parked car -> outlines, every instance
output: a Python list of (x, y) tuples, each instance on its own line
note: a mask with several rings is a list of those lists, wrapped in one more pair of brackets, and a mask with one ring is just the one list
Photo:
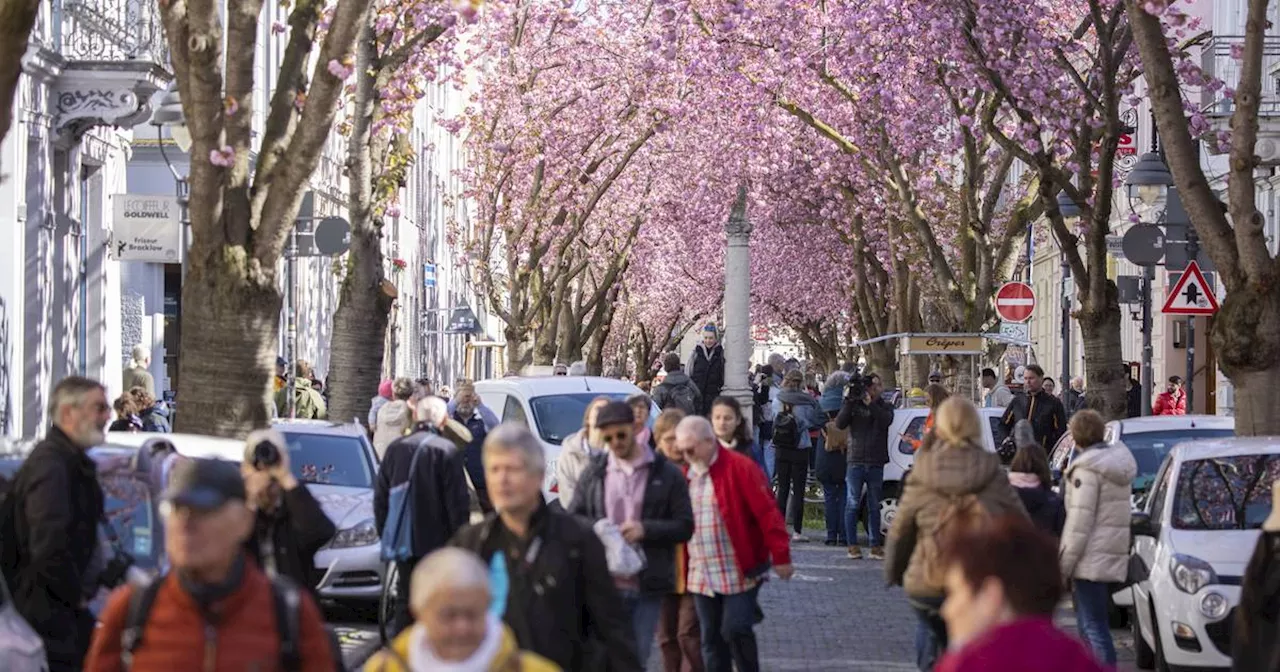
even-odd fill
[[(919, 440), (930, 409), (919, 407), (915, 408), (900, 408), (895, 410), (894, 419), (889, 429), (889, 452), (890, 462), (885, 466), (883, 492), (880, 507), (882, 529), (888, 530), (897, 512), (899, 501), (906, 475), (911, 470), (915, 457), (915, 446), (903, 436)], [(988, 421), (983, 426), (983, 448), (994, 453), (1007, 434), (1001, 422), (1004, 408), (979, 408), (979, 414)]]
[[(517, 422), (527, 425), (542, 443), (546, 459), (546, 473), (543, 490), (548, 502), (558, 499), (558, 485), (555, 478), (556, 462), (564, 439), (582, 428), (582, 419), (587, 405), (598, 395), (621, 401), (642, 391), (636, 386), (623, 380), (594, 377), (548, 376), (544, 377), (513, 377), (480, 381), (475, 384), (476, 391), (484, 404), (494, 411), (503, 422)], [(651, 408), (649, 426), (660, 412), (654, 404)]]
[(1273, 438), (1224, 438), (1177, 444), (1158, 470), (1151, 493), (1142, 510), (1133, 514), (1133, 566), (1139, 580), (1130, 588), (1134, 614), (1132, 619), (1138, 666), (1143, 669), (1197, 668), (1226, 669), (1230, 667), (1230, 639), (1235, 607), (1239, 602), (1242, 578), (1262, 523), (1270, 512), (1272, 484), (1280, 474), (1280, 440)]
[[(279, 420), (273, 425), (285, 435), (290, 450), (290, 465), (294, 474), (309, 490), (338, 529), (334, 538), (315, 555), (315, 582), (321, 597), (336, 600), (376, 601), (380, 597), (384, 568), (379, 559), (379, 549), (372, 508), (373, 485), (378, 461), (363, 428), (359, 425), (307, 420)], [(151, 436), (163, 436), (172, 442), (180, 454), (192, 457), (214, 457), (239, 463), (243, 459), (244, 443), (238, 440), (183, 434), (108, 433), (108, 442), (139, 447)]]

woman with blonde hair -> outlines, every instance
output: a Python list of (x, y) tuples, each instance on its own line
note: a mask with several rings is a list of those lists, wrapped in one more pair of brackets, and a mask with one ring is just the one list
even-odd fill
[(947, 643), (946, 626), (939, 612), (944, 598), (943, 572), (940, 563), (940, 543), (946, 535), (956, 530), (980, 525), (986, 520), (1010, 513), (1026, 516), (1025, 509), (1011, 485), (998, 457), (983, 448), (983, 419), (974, 405), (966, 399), (953, 397), (942, 402), (937, 409), (927, 449), (919, 452), (904, 488), (899, 510), (887, 540), (885, 566), (886, 579), (890, 584), (902, 585), (918, 618), (916, 641), (917, 664), (922, 671), (930, 671)]

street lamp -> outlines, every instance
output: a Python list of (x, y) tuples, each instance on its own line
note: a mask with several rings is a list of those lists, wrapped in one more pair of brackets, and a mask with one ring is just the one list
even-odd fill
[[(1064, 390), (1070, 386), (1071, 374), (1071, 328), (1070, 324), (1072, 303), (1071, 290), (1071, 266), (1059, 241), (1060, 263), (1062, 280), (1061, 293), (1062, 380)], [(1063, 190), (1059, 190), (1057, 197), (1057, 203), (1059, 211), (1064, 220), (1075, 220), (1082, 216), (1082, 211), (1073, 199)]]
[[(1141, 217), (1146, 214), (1150, 224), (1156, 224), (1164, 219), (1169, 189), (1173, 184), (1173, 177), (1160, 152), (1152, 151), (1143, 155), (1136, 166), (1126, 177), (1124, 183), (1131, 211)], [(1149, 413), (1152, 407), (1151, 399), (1153, 386), (1152, 297), (1155, 275), (1154, 264), (1143, 264), (1142, 311), (1143, 348), (1142, 353), (1142, 397), (1143, 415)], [(1157, 142), (1153, 136), (1153, 146)]]
[(168, 128), (170, 137), (181, 152), (185, 154), (191, 149), (192, 138), (185, 122), (185, 117), (176, 80), (168, 87), (156, 106), (151, 118), (150, 123), (156, 127), (159, 150), (164, 161), (175, 181), (175, 190), (179, 205), (182, 246), (182, 276), (184, 281), (188, 269), (187, 256), (189, 249), (188, 193), (189, 187), (188, 178), (180, 174), (167, 155), (165, 148), (166, 144), (163, 135), (163, 129)]

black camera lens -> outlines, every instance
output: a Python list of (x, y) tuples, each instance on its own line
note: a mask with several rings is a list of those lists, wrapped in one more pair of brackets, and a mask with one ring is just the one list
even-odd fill
[(253, 463), (256, 468), (267, 468), (274, 467), (280, 464), (281, 458), (278, 448), (271, 441), (261, 441), (254, 447), (253, 456)]

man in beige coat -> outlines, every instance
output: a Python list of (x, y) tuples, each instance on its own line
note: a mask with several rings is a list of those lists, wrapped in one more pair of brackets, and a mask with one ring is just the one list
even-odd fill
[(1111, 665), (1116, 664), (1116, 653), (1108, 624), (1108, 607), (1111, 597), (1111, 584), (1124, 581), (1127, 577), (1130, 542), (1130, 521), (1132, 482), (1137, 472), (1136, 462), (1129, 450), (1122, 445), (1110, 446), (1104, 445), (1105, 421), (1097, 412), (1086, 409), (1073, 416), (1068, 427), (1077, 446), (1084, 447), (1069, 466), (1063, 480), (1066, 485), (1065, 501), (1067, 517), (1060, 544), (1060, 564), (1063, 576), (1073, 580), (1073, 596), (1079, 629), (1101, 662)]

